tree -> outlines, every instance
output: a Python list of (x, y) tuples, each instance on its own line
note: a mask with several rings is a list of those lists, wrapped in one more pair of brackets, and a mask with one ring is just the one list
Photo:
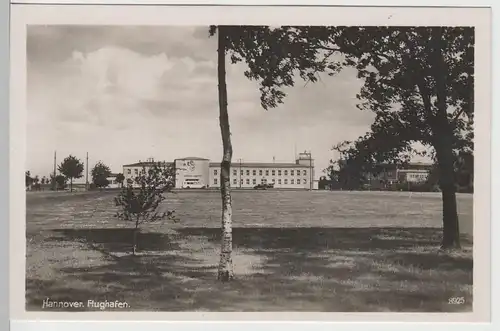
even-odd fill
[(41, 189), (39, 176), (37, 175), (32, 179), (33, 185), (33, 187), (35, 191), (40, 191)]
[(62, 163), (58, 166), (58, 170), (68, 179), (70, 180), (70, 190), (72, 193), (72, 187), (73, 179), (80, 178), (83, 176), (84, 165), (83, 164), (79, 159), (71, 155), (68, 156), (68, 157), (64, 159)]
[(28, 189), (33, 183), (33, 178), (31, 176), (30, 171), (26, 171), (25, 174), (25, 187)]
[(109, 167), (100, 161), (92, 168), (91, 172), (92, 180), (96, 187), (101, 188), (106, 187), (110, 184), (107, 178), (111, 175), (111, 171)]
[(229, 281), (234, 277), (231, 253), (232, 253), (232, 202), (230, 188), (230, 167), (233, 153), (229, 121), (228, 110), (226, 79), (226, 54), (229, 53), (232, 64), (243, 61), (249, 66), (244, 75), (249, 79), (259, 81), (260, 98), (263, 109), (273, 108), (282, 103), (285, 95), (281, 88), (294, 85), (294, 74), (296, 73), (302, 78), (311, 81), (317, 81), (316, 72), (328, 68), (334, 70), (336, 65), (329, 65), (325, 62), (316, 62), (316, 51), (309, 48), (307, 40), (303, 41), (295, 40), (291, 44), (287, 28), (271, 28), (267, 26), (211, 26), (209, 30), (210, 37), (217, 34), (218, 42), (218, 77), (219, 119), (223, 149), (223, 155), (220, 174), (222, 209), (222, 220), (221, 253), (218, 271), (218, 279), (222, 281)]
[(358, 71), (358, 77), (364, 79), (364, 85), (357, 97), (361, 102), (358, 108), (375, 112), (376, 116), (370, 132), (353, 143), (346, 152), (352, 158), (358, 158), (370, 165), (385, 160), (400, 159), (414, 151), (411, 144), (418, 142), (432, 149), (439, 171), (439, 185), (442, 192), (443, 214), (443, 231), (442, 248), (460, 248), (460, 240), (456, 199), (456, 178), (455, 163), (458, 151), (471, 150), (473, 145), (474, 81), (474, 29), (467, 27), (333, 27), (321, 29), (306, 27), (298, 29), (297, 38), (310, 36), (311, 48), (325, 51), (340, 52), (345, 56), (344, 64), (355, 67)]
[(462, 191), (471, 193), (473, 192), (474, 170), (474, 154), (470, 151), (460, 151), (456, 160), (457, 183), (458, 189)]
[(63, 175), (56, 175), (56, 176), (54, 179), (55, 186), (55, 190), (59, 190), (60, 189), (62, 190), (66, 188), (67, 184), (67, 178)]
[(336, 160), (331, 160), (329, 167), (327, 168), (327, 172), (331, 180), (337, 183), (339, 188), (343, 190), (357, 190), (362, 189), (367, 182), (365, 175), (368, 169), (361, 164), (358, 160), (347, 154), (342, 148), (343, 144), (340, 144), (332, 148), (337, 151), (342, 155)]
[(132, 243), (132, 254), (135, 255), (138, 249), (138, 235), (140, 231), (140, 225), (146, 223), (166, 219), (175, 220), (174, 211), (158, 212), (160, 205), (165, 199), (165, 193), (170, 191), (174, 187), (173, 174), (174, 174), (173, 167), (160, 162), (157, 162), (147, 168), (145, 166), (140, 173), (135, 179), (135, 183), (140, 187), (136, 190), (130, 182), (119, 194), (115, 199), (115, 204), (119, 208), (115, 216), (120, 219), (134, 223)]
[(44, 175), (41, 179), (41, 184), (44, 185), (47, 183), (47, 179)]
[(122, 173), (118, 173), (116, 176), (116, 181), (121, 185), (119, 186), (123, 188), (123, 183), (125, 179), (124, 175)]
[[(359, 78), (364, 80), (364, 85), (357, 96), (360, 101), (358, 108), (374, 112), (376, 116), (370, 132), (353, 143), (346, 151), (349, 160), (373, 167), (382, 162), (405, 163), (415, 151), (413, 147), (416, 141), (432, 150), (439, 169), (439, 185), (442, 192), (443, 214), (443, 248), (460, 248), (460, 239), (456, 201), (456, 159), (459, 151), (473, 150), (474, 89), (474, 28), (466, 27), (313, 27), (308, 26), (271, 28), (267, 27), (244, 27), (224, 27), (226, 38), (221, 39), (231, 55), (232, 62), (245, 61), (250, 69), (244, 73), (248, 78), (260, 81), (261, 103), (265, 110), (283, 102), (285, 96), (284, 87), (293, 86), (296, 76), (314, 83), (318, 80), (318, 73), (325, 72), (334, 76), (342, 67), (351, 66), (357, 69)], [(219, 81), (219, 95), (225, 97), (220, 88), (226, 86)]]

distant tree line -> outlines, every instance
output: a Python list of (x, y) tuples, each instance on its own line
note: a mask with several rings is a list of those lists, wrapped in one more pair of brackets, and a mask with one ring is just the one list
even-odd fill
[[(57, 167), (59, 174), (51, 173), (48, 177), (44, 176), (40, 179), (38, 175), (32, 176), (30, 171), (25, 171), (25, 185), (27, 190), (34, 191), (40, 191), (48, 189), (53, 191), (66, 190), (69, 183), (69, 188), (72, 193), (73, 189), (73, 183), (74, 179), (83, 178), (84, 165), (82, 161), (73, 155), (69, 155)], [(101, 189), (106, 187), (110, 184), (108, 179), (112, 174), (109, 166), (100, 161), (92, 168), (91, 173), (92, 181), (87, 189), (92, 189), (96, 188)], [(120, 173), (116, 175), (116, 182), (123, 186), (124, 176)]]
[[(326, 170), (327, 176), (322, 176), (319, 181), (318, 189), (329, 190), (374, 190), (397, 191), (434, 192), (440, 192), (439, 181), (439, 168), (437, 164), (433, 164), (428, 173), (426, 180), (418, 182), (412, 182), (405, 179), (407, 178), (396, 178), (396, 180), (389, 180), (384, 174), (383, 168), (387, 165), (370, 165), (366, 164), (362, 165), (353, 160), (342, 158), (330, 162), (330, 166)], [(474, 171), (474, 157), (472, 151), (460, 151), (454, 161), (455, 175), (455, 183), (457, 192), (466, 193), (473, 193)], [(392, 168), (394, 172), (397, 167), (405, 168), (407, 163), (403, 162), (398, 164), (394, 164)]]

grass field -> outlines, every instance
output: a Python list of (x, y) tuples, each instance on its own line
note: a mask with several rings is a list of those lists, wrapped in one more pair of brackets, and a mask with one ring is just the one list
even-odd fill
[[(459, 252), (444, 252), (439, 250), (441, 218), (441, 196), (435, 193), (379, 192), (233, 191), (233, 228), (235, 281), (221, 284), (216, 279), (220, 232), (220, 197), (218, 192), (185, 192), (169, 195), (166, 204), (169, 209), (175, 209), (180, 221), (151, 224), (144, 227), (139, 238), (140, 256), (130, 257), (131, 225), (114, 219), (113, 192), (97, 192), (61, 193), (47, 192), (27, 193), (27, 237), (26, 310), (42, 310), (42, 300), (69, 301), (106, 300), (127, 302), (130, 310), (159, 311), (340, 311), (345, 312), (416, 311), (472, 311), (472, 195), (459, 195), (458, 202), (463, 249)], [(465, 297), (465, 303), (457, 306), (447, 302), (453, 297)], [(86, 307), (82, 310), (99, 310)]]

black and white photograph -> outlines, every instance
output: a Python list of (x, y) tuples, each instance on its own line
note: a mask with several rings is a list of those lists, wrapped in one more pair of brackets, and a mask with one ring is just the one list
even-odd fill
[(445, 25), (363, 24), (362, 19), (339, 25), (332, 19), (331, 24), (245, 24), (167, 24), (81, 24), (81, 20), (64, 24), (27, 24), (25, 28), (25, 136), (24, 171), (25, 221), (25, 238), (19, 238), (25, 253), (24, 309), (30, 312), (246, 312), (427, 313), (472, 313), (476, 306), (475, 241), (489, 242), (475, 231), (491, 220), (476, 216), (478, 190), (490, 190), (474, 181), (489, 170), (477, 160), (477, 116), (489, 116), (490, 108), (477, 108), (477, 28), (469, 24)]

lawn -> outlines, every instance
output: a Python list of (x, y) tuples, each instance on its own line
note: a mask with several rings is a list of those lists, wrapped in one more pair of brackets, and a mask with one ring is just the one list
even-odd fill
[[(165, 206), (174, 209), (180, 219), (179, 223), (165, 222), (145, 226), (139, 238), (140, 256), (130, 257), (131, 225), (114, 219), (113, 192), (51, 193), (47, 192), (27, 193), (27, 235), (26, 310), (41, 310), (45, 298), (57, 301), (114, 301), (127, 302), (129, 310), (154, 311), (240, 311), (431, 312), (472, 311), (472, 195), (458, 195), (458, 203), (463, 249), (458, 252), (444, 252), (439, 250), (441, 218), (441, 197), (437, 193), (289, 191), (233, 191), (233, 228), (235, 281), (221, 284), (216, 279), (220, 232), (220, 197), (218, 192), (183, 192), (169, 195)], [(460, 305), (447, 303), (451, 297), (465, 297), (465, 303)], [(82, 310), (100, 310), (85, 306)]]

